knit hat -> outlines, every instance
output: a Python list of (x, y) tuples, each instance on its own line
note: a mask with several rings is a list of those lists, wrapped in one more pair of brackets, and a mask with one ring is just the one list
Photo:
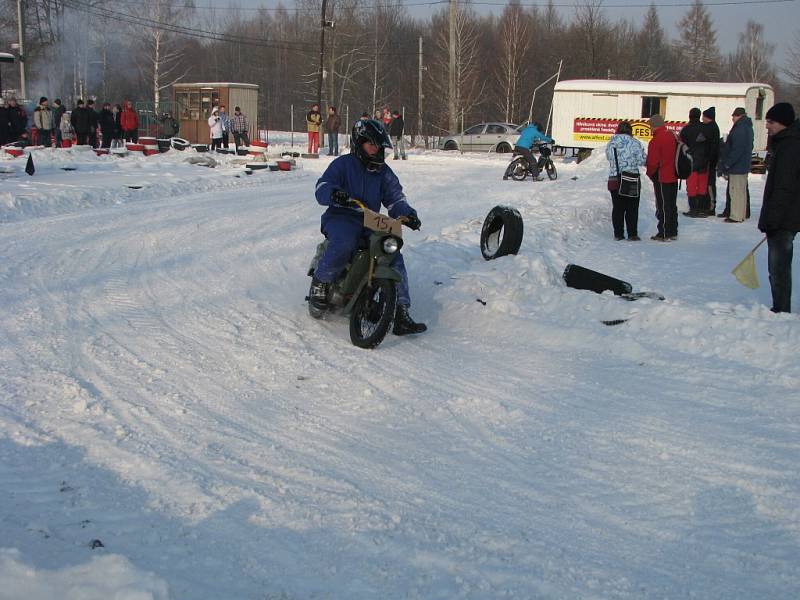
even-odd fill
[(790, 103), (784, 102), (776, 104), (769, 109), (766, 114), (766, 119), (776, 122), (788, 127), (795, 121), (795, 112), (793, 107)]
[(744, 107), (739, 107), (735, 108), (732, 114), (732, 116), (740, 117), (746, 115), (746, 111)]
[(657, 114), (650, 117), (649, 122), (651, 129), (655, 129), (663, 126), (665, 123), (664, 116)]
[(712, 106), (708, 108), (701, 114), (707, 118), (711, 120), (715, 120), (715, 108), (716, 107)]
[(699, 108), (695, 107), (689, 111), (689, 119), (692, 120), (699, 120), (701, 115), (701, 112)]

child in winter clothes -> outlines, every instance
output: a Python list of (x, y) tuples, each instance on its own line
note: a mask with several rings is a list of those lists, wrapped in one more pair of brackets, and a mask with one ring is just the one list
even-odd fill
[(223, 128), (219, 114), (219, 110), (215, 107), (213, 110), (211, 115), (208, 120), (208, 124), (210, 129), (211, 149), (213, 151), (222, 146)]

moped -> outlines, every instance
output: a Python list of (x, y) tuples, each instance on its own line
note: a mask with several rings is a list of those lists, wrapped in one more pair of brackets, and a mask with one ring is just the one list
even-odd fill
[[(308, 307), (310, 316), (316, 319), (322, 319), (329, 313), (349, 315), (351, 341), (355, 346), (369, 349), (377, 347), (383, 340), (392, 326), (395, 316), (397, 300), (396, 283), (401, 280), (401, 275), (391, 264), (403, 245), (401, 226), (405, 221), (405, 217), (394, 219), (371, 210), (358, 200), (351, 198), (351, 203), (361, 208), (364, 214), (364, 226), (372, 231), (369, 237), (362, 239), (351, 260), (335, 281), (328, 286), (327, 309), (318, 309), (309, 302)], [(327, 239), (319, 244), (307, 274), (312, 277), (328, 243)]]

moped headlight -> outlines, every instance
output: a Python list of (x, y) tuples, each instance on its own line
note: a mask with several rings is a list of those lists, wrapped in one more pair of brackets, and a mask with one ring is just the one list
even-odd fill
[(387, 254), (392, 254), (398, 251), (399, 247), (399, 243), (396, 237), (387, 237), (383, 242), (383, 251)]

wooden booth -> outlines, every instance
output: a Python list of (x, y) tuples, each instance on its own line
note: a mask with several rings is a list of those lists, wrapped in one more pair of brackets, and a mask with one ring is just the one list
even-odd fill
[(180, 121), (180, 136), (193, 143), (206, 143), (210, 141), (208, 121), (213, 107), (223, 105), (232, 118), (236, 106), (240, 107), (243, 114), (248, 118), (250, 140), (257, 139), (258, 124), (257, 120), (258, 92), (259, 86), (255, 84), (233, 83), (179, 83), (172, 86), (177, 115)]

